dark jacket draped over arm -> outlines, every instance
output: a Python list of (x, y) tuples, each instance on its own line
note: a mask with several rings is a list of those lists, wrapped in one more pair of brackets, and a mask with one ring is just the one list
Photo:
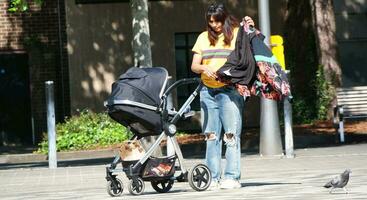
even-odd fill
[(251, 38), (255, 36), (255, 33), (247, 34), (241, 25), (236, 39), (235, 48), (228, 57), (226, 62), (217, 72), (219, 79), (224, 82), (235, 84), (245, 85), (249, 85), (253, 79), (255, 74), (256, 67), (256, 63), (254, 57), (252, 53), (250, 42)]

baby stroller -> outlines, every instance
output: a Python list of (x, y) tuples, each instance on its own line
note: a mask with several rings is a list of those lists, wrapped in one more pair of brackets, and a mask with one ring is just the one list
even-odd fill
[[(183, 165), (183, 156), (179, 146), (175, 137), (176, 132), (176, 128), (175, 124), (181, 119), (188, 117), (189, 113), (185, 112), (197, 95), (202, 87), (202, 84), (199, 78), (180, 79), (167, 88), (168, 76), (166, 69), (160, 67), (146, 68), (131, 67), (126, 73), (122, 74), (116, 82), (112, 86), (112, 92), (106, 103), (109, 116), (119, 123), (129, 128), (133, 134), (133, 140), (137, 140), (149, 136), (158, 136), (156, 141), (139, 160), (124, 161), (118, 154), (110, 165), (106, 169), (107, 191), (110, 196), (118, 196), (122, 194), (123, 190), (123, 184), (121, 180), (117, 178), (117, 172), (124, 172), (129, 180), (128, 186), (128, 191), (134, 195), (139, 195), (143, 193), (145, 188), (144, 181), (150, 181), (154, 190), (160, 193), (168, 192), (172, 187), (174, 181), (183, 182), (189, 182), (189, 184), (195, 191), (204, 191), (209, 187), (212, 178), (211, 173), (207, 166), (203, 164), (198, 164), (190, 169), (186, 169)], [(195, 84), (199, 84), (178, 111), (172, 109), (168, 109), (168, 103), (167, 98), (170, 93), (179, 86), (189, 84)], [(152, 155), (164, 138), (171, 141), (175, 152), (174, 155), (161, 157), (153, 157)], [(149, 173), (158, 165), (162, 165), (166, 169), (165, 173)], [(122, 169), (116, 168), (121, 161)]]

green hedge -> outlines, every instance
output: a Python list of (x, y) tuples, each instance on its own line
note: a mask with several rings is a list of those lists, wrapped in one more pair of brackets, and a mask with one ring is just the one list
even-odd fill
[[(104, 147), (114, 144), (120, 143), (125, 140), (129, 139), (132, 135), (125, 127), (114, 121), (105, 113), (94, 113), (90, 111), (86, 110), (79, 113), (79, 115), (66, 119), (64, 123), (58, 123), (56, 126), (56, 133), (57, 137), (56, 141), (57, 151), (85, 150), (90, 149)], [(44, 139), (39, 144), (38, 153), (48, 153), (48, 143), (47, 134), (44, 134)]]

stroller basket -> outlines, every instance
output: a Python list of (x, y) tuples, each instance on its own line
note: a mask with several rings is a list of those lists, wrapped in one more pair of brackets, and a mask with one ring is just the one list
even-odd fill
[(109, 97), (106, 104), (110, 117), (119, 123), (130, 128), (135, 135), (139, 137), (144, 137), (159, 134), (163, 129), (159, 106), (161, 102), (161, 97), (166, 87), (168, 77), (168, 73), (166, 69), (160, 67), (148, 68), (142, 68), (132, 67), (125, 73), (121, 75), (117, 81), (113, 83), (111, 95)]
[[(154, 178), (152, 179), (158, 178), (162, 178), (164, 179), (168, 177), (172, 177), (172, 176), (175, 172), (175, 162), (177, 157), (174, 155), (170, 156), (164, 157), (149, 157), (147, 161), (145, 162), (143, 166), (144, 170), (142, 172), (142, 177), (143, 179), (147, 179)], [(124, 169), (127, 170), (138, 162), (140, 160), (122, 160), (121, 162)]]
[(150, 157), (147, 161), (147, 163), (143, 172), (143, 178), (161, 178), (170, 177), (174, 174), (175, 170), (174, 164), (175, 166), (176, 157), (174, 154), (173, 156), (165, 157), (157, 158), (159, 157)]

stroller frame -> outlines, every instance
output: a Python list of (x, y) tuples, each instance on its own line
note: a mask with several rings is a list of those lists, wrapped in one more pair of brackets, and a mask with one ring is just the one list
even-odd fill
[[(164, 85), (160, 94), (161, 98), (161, 105), (157, 107), (141, 103), (128, 100), (115, 100), (114, 103), (134, 106), (156, 111), (161, 113), (163, 125), (163, 130), (154, 143), (146, 152), (142, 158), (136, 162), (132, 163), (127, 167), (123, 165), (122, 169), (117, 169), (118, 164), (123, 162), (120, 157), (120, 155), (116, 155), (112, 163), (108, 166), (106, 168), (107, 192), (112, 196), (118, 196), (122, 194), (123, 188), (122, 182), (116, 177), (118, 172), (124, 172), (130, 181), (128, 187), (130, 193), (134, 195), (138, 195), (142, 194), (145, 187), (144, 185), (144, 181), (151, 181), (153, 188), (158, 192), (168, 192), (171, 188), (174, 181), (183, 182), (188, 181), (192, 188), (197, 191), (203, 191), (207, 189), (211, 182), (211, 173), (208, 167), (203, 164), (199, 164), (191, 169), (186, 169), (183, 164), (184, 158), (181, 150), (175, 136), (176, 132), (176, 128), (175, 124), (182, 118), (186, 118), (192, 115), (192, 112), (186, 113), (185, 112), (198, 94), (203, 86), (203, 84), (199, 78), (186, 78), (177, 81), (174, 83), (163, 93), (166, 83)], [(176, 166), (176, 161), (172, 164), (176, 171), (182, 171), (178, 176), (173, 175), (168, 177), (154, 177), (146, 178), (142, 177), (142, 173), (149, 159), (165, 137), (167, 138), (167, 143), (170, 141), (173, 146), (175, 159), (177, 159), (179, 166)], [(198, 85), (178, 111), (168, 109), (168, 95), (175, 89), (180, 86), (194, 83), (198, 83)], [(135, 134), (132, 139), (138, 139)], [(159, 188), (158, 183), (163, 187)]]

